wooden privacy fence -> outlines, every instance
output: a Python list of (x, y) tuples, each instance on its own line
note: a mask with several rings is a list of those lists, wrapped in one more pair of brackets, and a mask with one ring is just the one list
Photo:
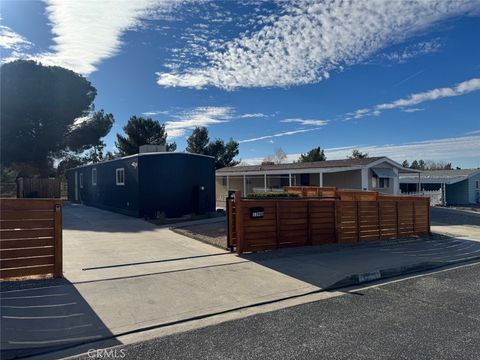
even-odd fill
[(60, 179), (52, 178), (18, 178), (17, 181), (17, 198), (61, 198), (61, 183)]
[(281, 247), (313, 245), (332, 243), (352, 243), (361, 241), (389, 239), (425, 234), (430, 232), (430, 210), (428, 198), (420, 198), (380, 197), (378, 201), (340, 200), (307, 198), (299, 199), (242, 199), (237, 192), (234, 201), (230, 201), (228, 214), (229, 218), (228, 241), (230, 246), (236, 246), (237, 253), (273, 249)]
[(384, 195), (382, 195), (375, 191), (369, 191), (350, 189), (338, 189), (335, 187), (328, 187), (306, 186), (294, 186), (290, 187), (284, 187), (284, 191), (286, 192), (298, 194), (301, 197), (310, 197), (333, 198), (341, 200), (377, 201), (375, 200)]
[(62, 277), (62, 217), (61, 200), (53, 199), (0, 199), (0, 278), (2, 279), (30, 276), (44, 275), (52, 275), (56, 277)]

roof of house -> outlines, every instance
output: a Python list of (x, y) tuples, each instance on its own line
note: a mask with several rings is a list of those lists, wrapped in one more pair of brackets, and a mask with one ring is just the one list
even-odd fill
[(167, 151), (165, 152), (151, 152), (139, 153), (131, 155), (116, 158), (108, 160), (101, 161), (97, 163), (91, 163), (83, 165), (77, 166), (77, 167), (66, 170), (69, 171), (81, 168), (93, 167), (97, 167), (102, 165), (106, 163), (125, 160), (127, 159), (148, 156), (163, 156), (167, 155), (170, 156), (175, 155), (173, 156), (179, 155), (198, 156), (211, 158), (215, 158), (212, 156), (200, 154), (185, 152), (173, 152)]
[(381, 159), (389, 159), (385, 157), (368, 157), (370, 158), (356, 159), (328, 160), (323, 161), (300, 163), (270, 164), (226, 167), (217, 170), (217, 174), (226, 173), (233, 173), (254, 172), (258, 171), (281, 170), (313, 169), (344, 167), (362, 167), (368, 165)]
[[(420, 182), (425, 183), (441, 183), (452, 184), (457, 182), (462, 181), (476, 174), (480, 174), (480, 169), (454, 169), (450, 170), (425, 170), (420, 173)], [(418, 183), (418, 174), (414, 175), (402, 175), (400, 178), (400, 183)]]

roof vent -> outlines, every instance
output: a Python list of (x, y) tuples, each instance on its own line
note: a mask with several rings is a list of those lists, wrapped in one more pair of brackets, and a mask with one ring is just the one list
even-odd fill
[(139, 148), (139, 153), (149, 153), (162, 152), (166, 152), (166, 145), (141, 145)]

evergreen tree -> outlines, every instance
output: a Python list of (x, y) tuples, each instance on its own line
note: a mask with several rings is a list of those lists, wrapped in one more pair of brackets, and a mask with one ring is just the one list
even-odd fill
[(319, 147), (316, 147), (304, 154), (301, 154), (298, 160), (298, 162), (304, 163), (305, 162), (310, 162), (325, 161), (326, 157), (323, 150)]
[(136, 154), (139, 152), (139, 147), (143, 145), (165, 145), (167, 151), (176, 151), (176, 143), (167, 144), (167, 133), (165, 130), (165, 126), (159, 122), (150, 118), (147, 118), (132, 116), (124, 127), (123, 129), (126, 135), (117, 134), (116, 146), (119, 152), (120, 156), (126, 156)]

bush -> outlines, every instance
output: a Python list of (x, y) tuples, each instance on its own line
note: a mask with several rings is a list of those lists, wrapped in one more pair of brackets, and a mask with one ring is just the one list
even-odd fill
[(262, 192), (258, 193), (251, 193), (247, 194), (247, 198), (282, 198), (295, 197), (299, 197), (299, 194), (295, 193), (287, 192)]

